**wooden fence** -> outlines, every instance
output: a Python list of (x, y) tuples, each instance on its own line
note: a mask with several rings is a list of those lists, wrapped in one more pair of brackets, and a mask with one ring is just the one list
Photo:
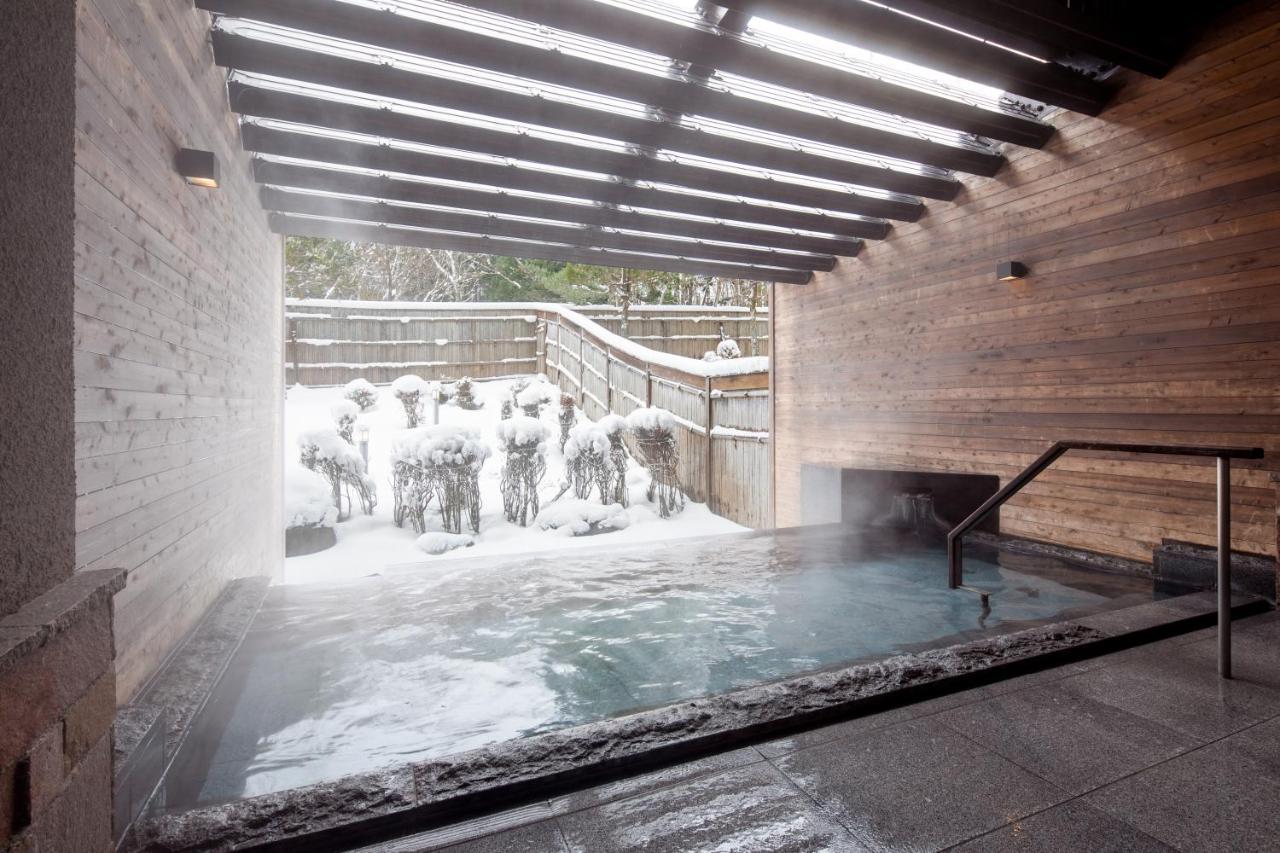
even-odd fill
[(768, 372), (764, 371), (734, 375), (714, 375), (714, 365), (702, 370), (672, 368), (670, 359), (644, 355), (642, 350), (601, 331), (567, 319), (557, 312), (540, 312), (544, 373), (565, 392), (574, 396), (587, 416), (596, 419), (609, 412), (624, 415), (647, 405), (662, 407), (676, 415), (682, 485), (693, 499), (707, 503), (714, 513), (755, 528), (771, 526), (770, 496), (771, 484)]
[(621, 324), (618, 309), (604, 305), (573, 309), (542, 303), (428, 306), (406, 303), (288, 301), (289, 336), (286, 371), (290, 381), (310, 385), (338, 385), (358, 377), (385, 384), (408, 372), (430, 379), (487, 378), (542, 373), (575, 399), (588, 417), (596, 419), (609, 412), (624, 415), (647, 404), (667, 409), (677, 417), (681, 481), (689, 495), (722, 516), (754, 528), (771, 526), (768, 371), (762, 363), (706, 364), (687, 357), (710, 349), (719, 338), (720, 323), (749, 356), (750, 336), (755, 332), (758, 354), (767, 354), (767, 313), (753, 317), (743, 309), (662, 306), (631, 309), (627, 340), (616, 333)]
[[(313, 386), (338, 385), (360, 376), (376, 383), (388, 382), (405, 373), (416, 373), (430, 379), (489, 378), (538, 372), (536, 335), (537, 309), (556, 308), (542, 303), (506, 303), (431, 305), (416, 303), (362, 303), (316, 300), (289, 300), (286, 363), (288, 382)], [(724, 307), (644, 306), (630, 310), (626, 336), (642, 345), (669, 354), (698, 358), (718, 344), (721, 330), (738, 341), (743, 355), (769, 355), (767, 310), (752, 315), (747, 309)], [(586, 306), (574, 310), (609, 331), (621, 334), (620, 310), (612, 306)]]

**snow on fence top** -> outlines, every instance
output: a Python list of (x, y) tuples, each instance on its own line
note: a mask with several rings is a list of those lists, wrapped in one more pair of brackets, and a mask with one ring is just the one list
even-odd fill
[[(286, 307), (308, 307), (364, 309), (464, 311), (487, 310), (554, 310), (565, 306), (554, 303), (522, 302), (492, 302), (448, 303), (389, 301), (378, 301), (315, 299), (303, 299), (291, 297), (285, 299)], [(734, 306), (675, 305), (662, 304), (658, 305), (633, 305), (628, 309), (632, 314), (698, 312), (705, 314), (736, 314), (749, 315), (752, 310), (748, 307)], [(605, 304), (576, 306), (579, 312), (620, 314), (622, 310), (620, 306)], [(329, 316), (302, 312), (292, 312), (289, 317), (306, 317)], [(768, 317), (769, 309), (764, 306), (757, 308), (757, 315)]]
[[(534, 302), (453, 303), (383, 302), (366, 302), (346, 300), (287, 300), (287, 304), (337, 308), (355, 308), (387, 311), (420, 310), (443, 311), (475, 311), (482, 305), (485, 309), (522, 311), (537, 310), (558, 315), (561, 321), (576, 326), (615, 352), (623, 353), (637, 360), (680, 372), (706, 378), (737, 376), (769, 372), (769, 359), (765, 356), (738, 358), (717, 362), (706, 362), (696, 359), (657, 351), (606, 329), (579, 311), (559, 304)], [(689, 310), (688, 306), (642, 306), (643, 310), (660, 309)], [(613, 306), (581, 306), (582, 310), (621, 310)], [(729, 309), (716, 306), (713, 311), (720, 312)]]

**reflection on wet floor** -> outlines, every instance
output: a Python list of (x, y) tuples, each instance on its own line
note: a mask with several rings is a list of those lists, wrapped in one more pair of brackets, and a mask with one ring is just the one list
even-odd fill
[(856, 534), (840, 527), (720, 536), (666, 546), (551, 553), (518, 559), (461, 561), (348, 583), (274, 588), (174, 763), (164, 789), (164, 809), (181, 809), (308, 784), (822, 669), (1009, 631), (1070, 616), (1137, 604), (1153, 597), (1151, 580), (1085, 570), (1057, 560), (969, 550), (965, 582), (993, 592), (992, 611), (985, 615), (975, 596), (946, 589), (945, 553), (899, 533)]

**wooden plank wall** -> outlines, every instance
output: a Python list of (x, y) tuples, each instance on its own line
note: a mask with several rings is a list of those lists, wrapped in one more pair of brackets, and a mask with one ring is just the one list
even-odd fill
[[(1280, 470), (1280, 104), (1280, 5), (1251, 1), (1218, 22), (1164, 81), (1124, 72), (1117, 100), (1098, 119), (1065, 112), (1050, 118), (1059, 131), (1043, 151), (1010, 148), (1008, 167), (992, 179), (964, 177), (965, 190), (954, 204), (931, 203), (919, 224), (896, 224), (891, 235), (804, 287), (775, 286), (776, 504), (780, 525), (800, 522), (800, 464), (1013, 475), (1056, 439), (1265, 446), (1269, 459), (1235, 472), (1234, 547), (1274, 555), (1276, 514), (1267, 472)], [(1214, 542), (1213, 470), (1193, 461), (1075, 455), (1065, 458), (1002, 513), (1004, 531), (1147, 561), (1161, 537)], [(996, 281), (995, 266), (1002, 260), (1023, 260), (1032, 274), (1015, 285)]]
[[(116, 598), (118, 697), (127, 700), (190, 629), (231, 578), (277, 572), (282, 564), (279, 461), (283, 311), (281, 239), (269, 232), (226, 99), (223, 73), (215, 67), (208, 44), (209, 17), (186, 3), (138, 3), (131, 0), (80, 0), (78, 18), (76, 181), (76, 366), (77, 563), (80, 570), (122, 565), (130, 570), (127, 586)], [(189, 187), (175, 172), (172, 159), (180, 146), (213, 150), (221, 163), (222, 187), (215, 192)]]

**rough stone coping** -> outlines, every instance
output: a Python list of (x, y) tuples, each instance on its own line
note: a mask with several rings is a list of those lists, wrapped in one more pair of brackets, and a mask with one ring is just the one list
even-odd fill
[(167, 715), (165, 760), (172, 758), (196, 715), (205, 703), (246, 633), (270, 586), (269, 577), (238, 578), (230, 583), (202, 620), (133, 701), (118, 710), (115, 722), (115, 765), (118, 770), (124, 766), (147, 733), (162, 715)]
[[(467, 752), (142, 821), (136, 828), (136, 851), (313, 850), (326, 843), (373, 841), (637, 773), (736, 746), (950, 692), (1213, 624), (1217, 604), (1214, 593), (1198, 593), (957, 645), (809, 675), (476, 749)], [(1241, 615), (1271, 608), (1255, 596), (1234, 595), (1233, 606)]]
[(16, 612), (0, 619), (0, 672), (7, 671), (19, 660), (74, 624), (87, 613), (110, 604), (112, 597), (125, 586), (127, 572), (123, 569), (102, 569), (75, 573), (69, 578), (48, 591), (28, 602)]

